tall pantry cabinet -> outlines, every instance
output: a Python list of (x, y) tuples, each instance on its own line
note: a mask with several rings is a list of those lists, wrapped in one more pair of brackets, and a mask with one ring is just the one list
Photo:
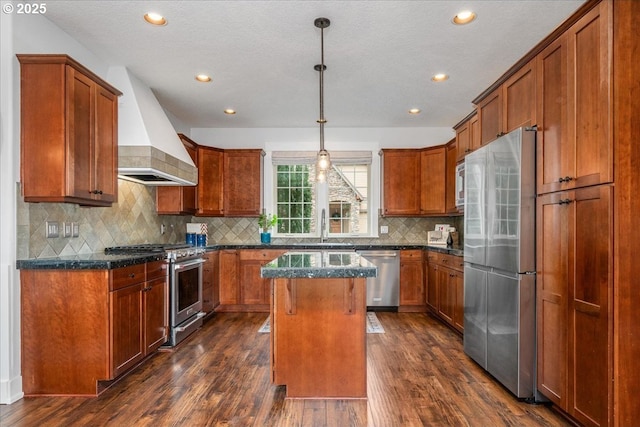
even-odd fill
[(537, 293), (538, 345), (537, 380), (539, 390), (555, 404), (586, 426), (612, 425), (613, 415), (613, 329), (612, 314), (613, 286), (613, 154), (611, 92), (611, 76), (612, 28), (610, 20), (613, 2), (604, 1), (594, 7), (537, 55), (537, 116), (538, 132), (537, 193)]

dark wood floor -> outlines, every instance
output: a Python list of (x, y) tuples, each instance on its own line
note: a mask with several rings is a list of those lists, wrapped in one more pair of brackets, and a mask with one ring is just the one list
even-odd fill
[(564, 426), (568, 424), (546, 406), (521, 403), (494, 381), (463, 353), (461, 338), (428, 315), (413, 313), (377, 313), (386, 334), (367, 334), (368, 370), (368, 400), (284, 400), (285, 388), (270, 385), (269, 364), (269, 335), (257, 332), (267, 315), (263, 314), (219, 313), (174, 352), (160, 352), (96, 398), (25, 398), (11, 405), (0, 405), (0, 426), (322, 426)]

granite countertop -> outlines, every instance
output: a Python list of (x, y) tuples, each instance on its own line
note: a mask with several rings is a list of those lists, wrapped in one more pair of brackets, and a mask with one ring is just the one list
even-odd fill
[[(67, 269), (71, 270), (102, 269), (114, 269), (147, 262), (155, 261), (163, 259), (163, 255), (158, 253), (109, 255), (102, 253), (92, 253), (79, 255), (16, 260), (16, 269)], [(415, 249), (422, 250), (426, 249), (458, 256), (463, 256), (462, 247), (431, 246), (416, 244), (398, 244), (388, 245), (337, 243), (327, 242), (321, 244), (309, 242), (308, 243), (270, 244), (228, 244), (212, 245), (205, 247), (207, 251), (226, 249), (265, 249), (307, 251), (342, 251), (348, 253), (363, 250), (406, 250)]]
[(367, 260), (353, 251), (343, 251), (323, 250), (321, 251), (294, 251), (288, 252), (267, 264), (261, 268), (261, 277), (266, 278), (356, 278), (377, 277), (377, 267)]
[(17, 260), (16, 265), (17, 269), (59, 269), (78, 270), (101, 269), (115, 269), (148, 262), (156, 261), (164, 259), (163, 254), (154, 253), (152, 254), (116, 254), (93, 253), (73, 256), (64, 256), (48, 258), (41, 258), (22, 260)]

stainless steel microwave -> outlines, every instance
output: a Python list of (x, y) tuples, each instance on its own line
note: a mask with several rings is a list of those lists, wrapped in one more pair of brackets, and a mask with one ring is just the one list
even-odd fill
[(464, 209), (464, 189), (465, 181), (465, 163), (461, 161), (456, 167), (455, 191), (456, 197), (456, 207), (461, 208), (459, 209)]

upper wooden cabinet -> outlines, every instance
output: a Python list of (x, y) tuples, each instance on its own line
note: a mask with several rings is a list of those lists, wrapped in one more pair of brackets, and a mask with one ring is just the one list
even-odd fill
[(240, 150), (224, 150), (224, 181), (223, 186), (224, 216), (258, 216), (261, 212), (263, 204), (263, 188), (262, 184), (263, 176), (263, 161), (265, 153), (262, 149), (244, 149)]
[[(445, 214), (445, 209), (446, 163), (447, 149), (443, 146), (422, 149), (420, 156), (421, 162), (420, 180), (421, 184), (420, 201), (420, 214), (424, 215)], [(455, 140), (449, 143), (452, 144), (455, 151)], [(455, 152), (453, 154), (455, 160)]]
[(458, 154), (457, 145), (457, 139), (454, 139), (445, 146), (446, 154), (445, 177), (445, 212), (455, 214), (459, 213), (456, 204), (456, 170)]
[(445, 181), (446, 153), (444, 145), (422, 149), (382, 149), (383, 197), (383, 216), (415, 216), (445, 214)]
[(463, 122), (455, 126), (454, 129), (456, 132), (456, 147), (457, 161), (461, 161), (464, 160), (465, 156), (472, 151), (471, 148), (471, 130), (469, 121), (466, 117)]
[(420, 214), (421, 200), (421, 155), (419, 150), (413, 149), (382, 149), (383, 191), (383, 214), (386, 216), (415, 216)]
[(19, 55), (18, 59), (21, 65), (21, 176), (23, 197), (26, 202), (67, 202), (90, 206), (109, 206), (117, 200), (117, 98), (121, 93), (103, 80), (67, 55)]
[(608, 4), (604, 1), (584, 16), (566, 32), (542, 51), (537, 57), (538, 134), (537, 163), (537, 189), (538, 194), (613, 182), (613, 141), (611, 130), (612, 117), (610, 103), (610, 78), (612, 70), (610, 61), (611, 37), (608, 21)]
[(536, 60), (531, 60), (497, 88), (478, 103), (477, 107), (480, 131), (480, 144), (485, 145), (500, 136), (522, 126), (536, 125)]
[(223, 199), (224, 165), (223, 154), (223, 150), (216, 148), (199, 146), (197, 149), (197, 158), (198, 176), (199, 182), (197, 188), (197, 199), (196, 203), (197, 211), (196, 216), (221, 216), (224, 214)]
[[(158, 186), (156, 190), (156, 210), (158, 214), (170, 214), (174, 215), (187, 214), (196, 214), (196, 196), (197, 186)], [(197, 144), (185, 135), (178, 133), (179, 136), (187, 152), (195, 164), (198, 165), (197, 158)]]

